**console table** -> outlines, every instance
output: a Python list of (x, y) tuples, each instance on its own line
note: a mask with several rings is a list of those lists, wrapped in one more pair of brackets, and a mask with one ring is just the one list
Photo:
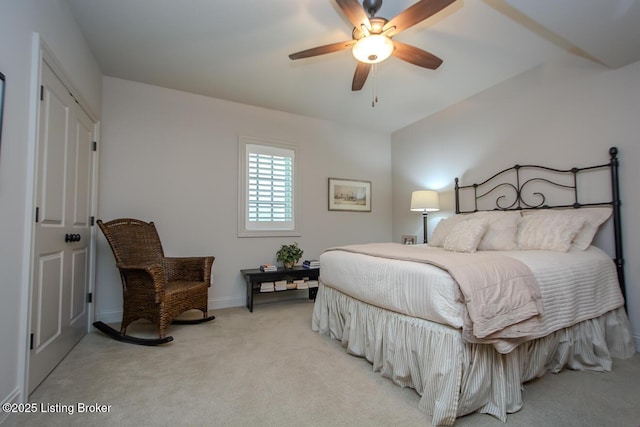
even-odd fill
[[(260, 291), (262, 282), (273, 282), (283, 280), (291, 281), (306, 278), (310, 280), (319, 280), (320, 268), (306, 268), (297, 266), (290, 269), (286, 269), (279, 267), (277, 271), (263, 271), (259, 269), (248, 269), (240, 270), (246, 282), (246, 305), (250, 312), (253, 312), (253, 294), (267, 294)], [(315, 300), (318, 287), (308, 288), (310, 300)], [(268, 292), (268, 294), (282, 293), (298, 289), (287, 289), (287, 290)]]

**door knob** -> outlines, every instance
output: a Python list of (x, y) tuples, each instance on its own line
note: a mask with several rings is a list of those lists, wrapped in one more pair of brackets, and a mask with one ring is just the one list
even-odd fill
[(81, 235), (79, 234), (65, 234), (65, 242), (77, 242), (81, 240)]

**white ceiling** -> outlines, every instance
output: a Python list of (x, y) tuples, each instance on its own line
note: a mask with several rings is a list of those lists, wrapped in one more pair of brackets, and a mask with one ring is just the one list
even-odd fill
[[(458, 0), (436, 15), (399, 34), (393, 38), (433, 53), (445, 61), (436, 71), (421, 68), (392, 57), (379, 65), (375, 79), (371, 74), (361, 92), (350, 91), (355, 62), (349, 50), (291, 62), (287, 54), (313, 47), (351, 39), (352, 26), (332, 0), (67, 0), (81, 29), (105, 75), (267, 108), (347, 123), (380, 131), (392, 132), (518, 74), (562, 55), (580, 55), (614, 68), (640, 60), (640, 0)], [(413, 4), (416, 0), (385, 0), (378, 15), (389, 19)], [(373, 88), (377, 88), (378, 104), (371, 106)]]

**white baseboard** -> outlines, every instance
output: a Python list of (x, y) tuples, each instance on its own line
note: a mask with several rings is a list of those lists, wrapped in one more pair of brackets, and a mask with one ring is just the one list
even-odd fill
[(122, 310), (117, 310), (115, 311), (106, 311), (96, 312), (96, 321), (101, 321), (105, 323), (116, 323), (122, 321)]
[[(21, 403), (19, 400), (20, 395), (20, 391), (19, 388), (16, 388), (5, 398), (2, 401), (2, 405), (6, 404), (7, 403), (12, 404), (16, 404)], [(0, 424), (2, 424), (6, 421), (10, 414), (10, 412), (0, 411)]]
[(208, 301), (208, 306), (210, 310), (216, 309), (220, 309), (246, 306), (246, 295), (241, 297), (237, 297), (215, 298), (210, 298)]

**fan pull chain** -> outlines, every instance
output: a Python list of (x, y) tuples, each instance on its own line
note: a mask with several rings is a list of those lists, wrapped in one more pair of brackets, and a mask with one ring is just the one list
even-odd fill
[(373, 109), (376, 106), (374, 105), (378, 103), (377, 88), (377, 64), (372, 64), (372, 103), (371, 105)]

